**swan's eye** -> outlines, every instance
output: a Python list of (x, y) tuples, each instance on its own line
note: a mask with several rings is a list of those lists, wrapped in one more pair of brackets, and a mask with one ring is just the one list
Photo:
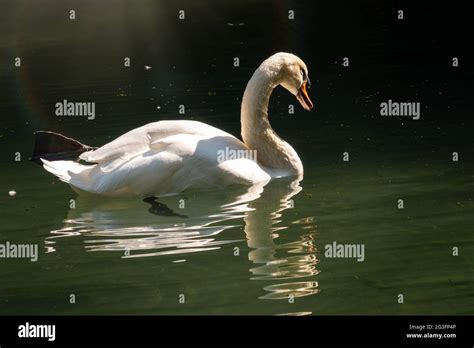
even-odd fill
[(301, 70), (300, 71), (302, 76), (303, 82), (306, 82), (307, 83), (307, 87), (309, 88), (311, 87), (311, 83), (308, 76), (307, 75), (305, 71), (301, 68)]

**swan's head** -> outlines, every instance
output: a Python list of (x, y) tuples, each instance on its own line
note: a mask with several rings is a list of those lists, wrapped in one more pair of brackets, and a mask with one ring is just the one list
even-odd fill
[(276, 75), (276, 83), (282, 86), (295, 96), (302, 106), (305, 109), (309, 111), (313, 108), (313, 104), (308, 94), (308, 90), (311, 86), (306, 65), (300, 58), (295, 55), (289, 53), (279, 52), (269, 58), (262, 64)]

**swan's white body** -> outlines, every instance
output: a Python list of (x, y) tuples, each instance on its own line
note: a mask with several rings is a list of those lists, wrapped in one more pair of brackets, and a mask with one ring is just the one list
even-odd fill
[[(286, 69), (288, 64), (300, 64), (306, 68), (300, 59), (290, 54), (278, 53), (265, 61), (256, 71), (248, 84), (243, 97), (241, 115), (243, 142), (228, 133), (203, 123), (194, 121), (162, 121), (151, 123), (128, 132), (109, 143), (93, 151), (84, 152), (79, 158), (92, 164), (86, 165), (71, 161), (49, 161), (42, 159), (44, 168), (80, 191), (104, 195), (116, 196), (137, 195), (143, 197), (168, 195), (181, 192), (190, 187), (223, 187), (230, 184), (252, 184), (269, 181), (273, 177), (302, 175), (303, 167), (295, 150), (287, 143), (278, 137), (269, 124), (267, 113), (269, 99), (273, 88), (280, 84), (296, 95), (298, 86), (302, 81), (293, 81), (291, 76), (285, 76), (294, 72)], [(256, 150), (256, 161), (247, 157), (222, 159), (218, 153), (233, 151), (238, 154), (243, 151)]]
[(218, 162), (218, 150), (227, 148), (231, 150), (249, 150), (240, 140), (225, 132), (200, 122), (192, 121), (159, 121), (135, 129), (94, 151), (83, 153), (79, 158), (96, 165), (83, 165), (73, 161), (43, 161), (45, 169), (56, 175), (62, 180), (81, 190), (93, 193), (107, 195), (137, 195), (143, 197), (178, 193), (190, 187), (219, 187), (234, 183), (250, 184), (270, 180), (271, 176), (253, 160), (243, 158)]

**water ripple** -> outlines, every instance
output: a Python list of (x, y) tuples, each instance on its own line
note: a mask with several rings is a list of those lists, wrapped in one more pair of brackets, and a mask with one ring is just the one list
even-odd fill
[[(179, 211), (179, 216), (158, 216), (150, 214), (147, 204), (138, 200), (95, 200), (79, 197), (76, 202), (76, 208), (70, 210), (62, 228), (51, 231), (51, 235), (44, 241), (47, 252), (58, 252), (59, 248), (58, 243), (63, 244), (68, 238), (82, 238), (85, 252), (116, 252), (118, 257), (125, 259), (156, 257), (168, 255), (185, 255), (217, 250), (227, 245), (246, 242), (250, 249), (248, 253), (250, 280), (272, 282), (272, 284), (263, 286), (264, 294), (257, 298), (264, 300), (282, 300), (313, 295), (319, 293), (318, 284), (313, 278), (318, 275), (315, 240), (316, 228), (315, 217), (309, 216), (285, 224), (284, 214), (293, 207), (292, 198), (301, 191), (298, 181), (273, 181), (268, 185), (261, 184), (233, 190), (210, 192), (162, 198), (158, 201), (174, 211)], [(242, 227), (246, 236), (230, 238), (226, 236), (228, 230), (236, 231)], [(186, 200), (186, 207), (181, 210), (177, 203), (181, 200)], [(298, 240), (286, 241), (291, 234), (298, 235)], [(312, 312), (299, 312), (287, 315), (304, 315)], [(285, 243), (278, 242), (284, 233)]]

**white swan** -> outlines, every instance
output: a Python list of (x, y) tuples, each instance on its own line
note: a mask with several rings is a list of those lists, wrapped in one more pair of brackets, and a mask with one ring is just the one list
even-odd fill
[[(231, 183), (253, 184), (261, 182), (268, 182), (271, 178), (289, 176), (303, 176), (303, 166), (295, 150), (278, 136), (270, 126), (267, 113), (270, 96), (274, 88), (280, 85), (292, 93), (306, 110), (310, 110), (313, 106), (306, 89), (310, 86), (307, 68), (304, 62), (295, 55), (287, 53), (277, 53), (264, 61), (254, 73), (245, 90), (241, 107), (242, 141), (221, 130), (200, 122), (183, 120), (154, 122), (130, 131), (107, 144), (94, 150), (72, 139), (50, 132), (38, 132), (32, 160), (41, 161), (45, 169), (71, 185), (73, 189), (101, 195), (118, 196), (134, 195), (142, 197), (161, 196), (178, 193), (190, 187), (222, 187)], [(243, 151), (255, 150), (257, 156), (256, 161), (250, 156), (242, 156), (238, 158), (222, 158), (222, 152), (234, 154), (249, 154)], [(89, 164), (82, 164), (70, 159), (78, 156)]]

